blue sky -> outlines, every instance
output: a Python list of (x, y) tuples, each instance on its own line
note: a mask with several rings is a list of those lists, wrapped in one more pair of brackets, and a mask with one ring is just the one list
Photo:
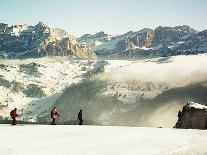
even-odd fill
[(145, 27), (154, 28), (160, 25), (164, 26), (189, 25), (198, 30), (202, 30), (207, 29), (207, 0), (0, 0), (0, 22), (8, 23), (9, 25), (26, 23), (33, 25), (41, 21), (53, 27), (58, 27), (64, 29), (75, 36), (79, 36), (86, 33), (95, 33), (99, 31), (104, 31), (111, 34), (120, 34), (131, 30), (136, 31)]

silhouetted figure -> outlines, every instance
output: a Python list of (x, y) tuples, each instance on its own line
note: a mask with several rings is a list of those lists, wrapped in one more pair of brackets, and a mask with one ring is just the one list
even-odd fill
[(57, 110), (55, 106), (51, 111), (51, 115), (52, 121), (51, 125), (57, 125), (55, 123), (57, 114), (59, 116), (60, 116), (57, 112)]
[(16, 121), (16, 117), (20, 116), (17, 114), (17, 108), (16, 108), (10, 112), (10, 115), (13, 121), (12, 120), (12, 125), (17, 125)]
[(82, 125), (83, 123), (82, 114), (82, 110), (80, 110), (78, 114), (79, 125)]

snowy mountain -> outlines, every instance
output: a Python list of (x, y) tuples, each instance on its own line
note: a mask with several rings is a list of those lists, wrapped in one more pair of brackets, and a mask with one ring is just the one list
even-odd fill
[(139, 31), (130, 31), (121, 35), (110, 35), (102, 31), (95, 34), (86, 34), (77, 39), (61, 29), (56, 28), (52, 28), (41, 22), (36, 25), (32, 26), (24, 24), (25, 25), (17, 25), (9, 26), (3, 23), (0, 23), (0, 58), (30, 58), (50, 56), (68, 56), (72, 58), (89, 59), (96, 59), (98, 55), (101, 59), (103, 57), (112, 59), (115, 58), (147, 58), (163, 56), (168, 56), (186, 54), (184, 55), (191, 54), (206, 53), (207, 49), (206, 41), (207, 39), (206, 30), (199, 32), (188, 26), (187, 25), (171, 27), (166, 27), (160, 26), (155, 29), (145, 28)]
[(95, 51), (98, 56), (114, 58), (141, 57), (148, 57), (167, 56), (185, 54), (190, 54), (207, 53), (206, 36), (206, 31), (199, 32), (190, 27), (186, 25), (182, 25), (184, 26), (166, 27), (160, 26), (153, 30), (154, 29), (145, 28), (141, 30), (136, 32), (130, 31), (122, 35), (115, 36), (110, 38), (110, 40), (105, 41), (100, 44), (91, 44), (89, 43), (94, 42), (97, 40), (93, 38), (88, 39), (85, 35), (77, 40), (85, 42), (93, 51)]
[(76, 124), (78, 110), (83, 109), (84, 124), (122, 125), (139, 126), (151, 126), (156, 127), (160, 126), (167, 127), (173, 127), (177, 120), (177, 113), (188, 100), (195, 101), (202, 104), (206, 104), (207, 82), (206, 84), (207, 74), (207, 69), (202, 66), (207, 66), (207, 54), (202, 55), (188, 56), (180, 56), (131, 61), (123, 60), (69, 60), (63, 57), (55, 58), (28, 59), (24, 61), (12, 60), (1, 60), (0, 71), (0, 88), (1, 92), (0, 101), (0, 115), (3, 120), (8, 119), (10, 110), (17, 106), (18, 112), (21, 116), (19, 120), (40, 122), (44, 123), (50, 121), (50, 109), (55, 105), (61, 115), (58, 119), (58, 123)]
[(96, 58), (96, 54), (87, 48), (83, 47), (77, 42), (75, 38), (63, 30), (55, 28), (51, 28), (45, 24), (40, 21), (36, 26), (22, 25), (15, 25), (10, 27), (6, 24), (2, 23), (0, 25), (0, 53), (1, 57), (12, 58), (30, 58), (34, 57), (55, 56), (68, 56), (80, 58), (85, 58), (94, 59)]

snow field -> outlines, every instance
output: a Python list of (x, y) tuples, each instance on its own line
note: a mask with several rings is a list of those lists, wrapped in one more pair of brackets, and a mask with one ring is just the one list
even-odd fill
[(161, 128), (150, 128), (107, 126), (63, 126), (33, 125), (14, 126), (6, 125), (0, 125), (1, 132), (0, 139), (1, 139), (0, 146), (0, 151), (2, 155), (48, 155), (46, 154), (55, 155), (98, 155), (96, 154), (105, 155), (127, 155), (125, 154), (136, 155), (140, 154), (145, 155), (194, 155), (203, 155), (207, 153), (207, 132), (204, 130), (192, 130)]

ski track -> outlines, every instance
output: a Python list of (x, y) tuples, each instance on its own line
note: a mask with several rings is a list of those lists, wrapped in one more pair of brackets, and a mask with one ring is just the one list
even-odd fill
[(207, 130), (193, 130), (161, 128), (128, 127), (96, 126), (63, 126), (55, 125), (57, 126), (39, 125), (19, 125), (15, 126), (5, 125), (0, 125), (1, 134), (0, 137), (1, 141), (0, 146), (0, 155), (44, 155), (48, 154), (53, 155), (77, 155), (81, 154), (88, 155), (111, 155), (109, 154), (118, 155), (124, 155), (128, 154), (132, 155), (136, 155), (140, 154), (145, 155), (207, 155)]

